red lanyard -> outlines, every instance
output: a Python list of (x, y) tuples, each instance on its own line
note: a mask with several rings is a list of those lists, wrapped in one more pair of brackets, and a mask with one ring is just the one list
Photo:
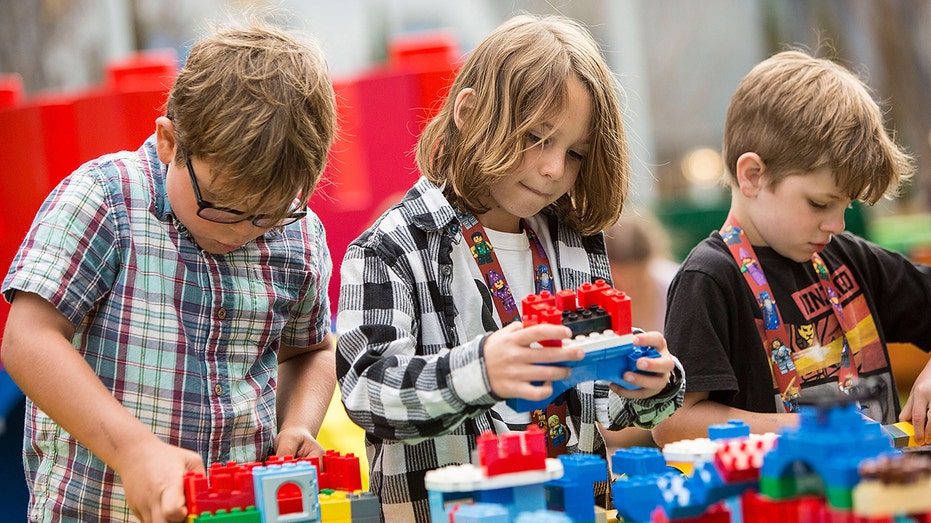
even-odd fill
[[(801, 386), (793, 357), (790, 343), (793, 338), (789, 329), (783, 322), (772, 291), (753, 248), (733, 214), (728, 216), (720, 233), (756, 299), (763, 316), (764, 330), (760, 332), (762, 342), (772, 367), (774, 382), (782, 397), (784, 409), (788, 412), (797, 412)], [(845, 324), (843, 310), (838, 293), (827, 268), (819, 254), (815, 253), (812, 257), (812, 263), (822, 288), (843, 331), (842, 350), (838, 379), (839, 386), (843, 391), (849, 388), (851, 381), (857, 377), (857, 367), (853, 362), (851, 350), (845, 334), (855, 326)]]
[[(492, 296), (502, 324), (506, 325), (520, 319), (520, 313), (495, 252), (482, 225), (471, 213), (460, 211), (458, 215), (462, 226), (462, 234), (467, 243)], [(554, 292), (552, 274), (546, 253), (536, 234), (525, 220), (520, 221), (530, 243), (532, 256), (535, 292), (538, 294), (544, 291)]]
[[(485, 229), (471, 213), (460, 211), (458, 213), (463, 235), (492, 295), (497, 310), (503, 326), (520, 319), (520, 314), (494, 249), (487, 237)], [(570, 431), (566, 423), (567, 413), (565, 395), (560, 395), (544, 408), (531, 412), (531, 420), (539, 425), (546, 435), (548, 457), (554, 457), (566, 453)], [(528, 238), (531, 249), (535, 293), (539, 294), (544, 291), (555, 294), (552, 274), (546, 253), (536, 234), (525, 220), (521, 220), (522, 227)]]

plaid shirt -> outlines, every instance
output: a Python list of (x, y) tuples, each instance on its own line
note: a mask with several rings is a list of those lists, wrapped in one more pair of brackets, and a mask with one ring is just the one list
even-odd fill
[[(200, 250), (180, 223), (173, 219), (164, 187), (167, 166), (158, 161), (153, 136), (137, 152), (123, 152), (93, 160), (65, 179), (45, 201), (2, 286), (8, 300), (14, 290), (36, 293), (54, 305), (77, 328), (72, 343), (120, 403), (167, 443), (197, 451), (207, 465), (232, 460), (244, 462), (265, 458), (273, 446), (276, 429), (277, 350), (280, 344), (301, 347), (320, 342), (329, 331), (330, 311), (326, 292), (331, 268), (323, 227), (315, 215), (287, 227), (271, 229), (263, 236), (226, 255), (213, 255)], [(27, 402), (23, 463), (31, 493), (30, 520), (128, 521), (132, 519), (118, 475), (31, 403)]]
[[(337, 370), (344, 404), (350, 417), (366, 430), (368, 456), (371, 466), (370, 488), (381, 500), (385, 522), (430, 521), (424, 479), (426, 471), (452, 464), (469, 463), (478, 435), (487, 430), (505, 431), (506, 406), (491, 391), (481, 347), (488, 333), (501, 327), (489, 292), (461, 235), (454, 211), (437, 187), (422, 177), (404, 198), (350, 245), (341, 268), (341, 288), (337, 327)], [(595, 423), (599, 421), (612, 430), (633, 425), (649, 428), (672, 413), (681, 403), (685, 388), (680, 366), (670, 386), (652, 399), (629, 401), (609, 391), (607, 382), (587, 382), (570, 389), (568, 399), (569, 452), (605, 454), (604, 442)], [(547, 213), (529, 219), (554, 265), (557, 288), (572, 288), (599, 278), (609, 280), (609, 267), (602, 235), (583, 237)]]

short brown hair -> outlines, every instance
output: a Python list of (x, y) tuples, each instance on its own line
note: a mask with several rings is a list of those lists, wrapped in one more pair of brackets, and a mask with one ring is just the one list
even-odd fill
[(903, 182), (913, 174), (913, 160), (893, 139), (885, 129), (881, 111), (865, 84), (847, 69), (831, 60), (813, 57), (801, 51), (793, 50), (778, 53), (754, 67), (742, 80), (731, 100), (726, 119), (723, 148), (729, 181), (734, 184), (737, 160), (744, 153), (755, 152), (765, 163), (767, 184), (772, 188), (787, 176), (827, 167), (833, 172), (837, 182), (850, 199), (872, 204), (884, 196), (894, 196)]
[(298, 193), (306, 204), (323, 172), (336, 129), (335, 100), (326, 62), (320, 48), (305, 38), (289, 34), (253, 18), (246, 28), (219, 30), (194, 46), (170, 93), (167, 105), (167, 115), (174, 123), (179, 146), (176, 161), (183, 161), (190, 155), (210, 162), (214, 175), (223, 173), (225, 184), (214, 189), (223, 204), (239, 208), (235, 203), (268, 210), (269, 214), (285, 216)]
[[(591, 34), (580, 24), (564, 17), (519, 15), (502, 24), (479, 44), (462, 67), (440, 112), (426, 127), (418, 142), (417, 161), (421, 174), (437, 185), (445, 184), (447, 198), (477, 214), (488, 210), (480, 207), (480, 198), (496, 180), (509, 175), (518, 164), (525, 149), (527, 132), (565, 106), (569, 79), (574, 76), (580, 80), (591, 96), (593, 108), (591, 144), (574, 187), (550, 206), (569, 224), (585, 234), (599, 232), (617, 220), (629, 191), (630, 175), (628, 152), (619, 97), (620, 88)], [(469, 119), (480, 123), (460, 130), (453, 121), (456, 95), (464, 88), (475, 89), (475, 104)]]

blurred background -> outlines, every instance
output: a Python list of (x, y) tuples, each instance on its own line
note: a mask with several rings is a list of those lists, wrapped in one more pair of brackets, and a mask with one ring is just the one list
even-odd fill
[[(635, 174), (633, 206), (657, 214), (671, 230), (673, 254), (682, 258), (700, 237), (719, 224), (726, 194), (716, 182), (722, 169), (719, 152), (727, 103), (740, 78), (758, 61), (790, 46), (801, 47), (832, 57), (856, 70), (872, 87), (898, 137), (917, 157), (919, 174), (902, 199), (853, 212), (851, 228), (905, 250), (917, 243), (886, 230), (869, 231), (874, 222), (881, 229), (886, 217), (926, 213), (931, 203), (931, 17), (929, 0), (704, 0), (698, 3), (679, 0), (555, 0), (543, 1), (465, 0), (276, 0), (207, 0), (192, 2), (177, 0), (0, 0), (0, 73), (20, 74), (25, 95), (31, 96), (50, 91), (77, 91), (103, 82), (106, 63), (146, 50), (171, 48), (182, 63), (191, 42), (207, 31), (210, 24), (233, 18), (249, 9), (275, 7), (294, 16), (280, 18), (283, 24), (314, 34), (324, 49), (335, 80), (351, 78), (386, 62), (390, 42), (400, 36), (442, 30), (455, 46), (451, 55), (461, 57), (503, 20), (517, 12), (560, 13), (584, 21), (598, 39), (626, 91), (628, 122)], [(895, 227), (913, 227), (913, 221), (901, 220)]]
[[(583, 21), (597, 38), (625, 90), (627, 121), (634, 173), (631, 213), (655, 216), (669, 234), (672, 261), (680, 261), (694, 245), (723, 222), (729, 200), (718, 180), (723, 170), (720, 147), (726, 109), (733, 90), (752, 66), (774, 52), (797, 46), (834, 59), (856, 70), (874, 91), (896, 136), (917, 158), (918, 173), (901, 198), (867, 208), (855, 205), (849, 212), (848, 229), (915, 259), (928, 260), (931, 246), (931, 0), (560, 0), (542, 1), (468, 0), (280, 0), (273, 2), (254, 0), (0, 0), (0, 97), (6, 96), (0, 108), (0, 203), (8, 214), (0, 223), (0, 264), (5, 270), (40, 202), (21, 198), (23, 189), (43, 194), (80, 163), (110, 150), (67, 149), (69, 141), (88, 140), (86, 131), (56, 136), (54, 129), (35, 124), (46, 145), (36, 153), (24, 113), (48, 111), (49, 105), (86, 99), (112, 86), (112, 64), (154, 55), (181, 65), (192, 42), (216, 25), (254, 9), (279, 8), (281, 24), (315, 35), (327, 56), (340, 99), (343, 130), (324, 184), (314, 197), (314, 208), (321, 210), (337, 266), (347, 245), (384, 206), (395, 201), (416, 177), (410, 152), (421, 124), (455, 72), (456, 63), (501, 22), (517, 12), (558, 13)], [(14, 386), (4, 388), (0, 371), (0, 420), (8, 412), (6, 429), (0, 437), (0, 482), (0, 507), (25, 504), (19, 455), (23, 406)], [(122, 147), (135, 149), (153, 129), (158, 100), (143, 108), (147, 115), (134, 135), (101, 116), (96, 123), (99, 146), (119, 133)], [(34, 153), (57, 158), (58, 164), (30, 174), (28, 165)], [(411, 49), (429, 56), (429, 66), (411, 69)], [(909, 383), (908, 371), (920, 363), (905, 363), (900, 381)], [(411, 85), (426, 92), (411, 96)], [(91, 105), (89, 117), (103, 114)], [(18, 154), (22, 164), (4, 159)], [(9, 217), (15, 203), (19, 220)], [(393, 107), (405, 99), (410, 107)], [(921, 363), (928, 358), (914, 350)]]

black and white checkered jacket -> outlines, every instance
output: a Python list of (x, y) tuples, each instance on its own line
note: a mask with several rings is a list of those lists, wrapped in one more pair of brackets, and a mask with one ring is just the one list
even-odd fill
[[(477, 436), (487, 430), (502, 430), (496, 411), (505, 404), (491, 392), (482, 351), (485, 336), (501, 326), (490, 294), (461, 235), (455, 212), (438, 187), (422, 177), (404, 197), (349, 246), (341, 268), (341, 285), (337, 323), (337, 370), (344, 405), (351, 419), (366, 430), (367, 453), (371, 467), (370, 490), (380, 497), (386, 522), (406, 521), (429, 522), (429, 511), (423, 474), (442, 465), (470, 463)], [(671, 385), (654, 398), (630, 401), (609, 391), (607, 382), (589, 382), (578, 385), (567, 394), (567, 421), (570, 431), (569, 452), (606, 454), (596, 421), (613, 430), (633, 425), (651, 428), (681, 404), (685, 383), (679, 368)], [(546, 211), (530, 219), (553, 264), (558, 289), (571, 289), (600, 278), (610, 281), (610, 271), (602, 235), (583, 237), (575, 230), (560, 224), (556, 217)]]

